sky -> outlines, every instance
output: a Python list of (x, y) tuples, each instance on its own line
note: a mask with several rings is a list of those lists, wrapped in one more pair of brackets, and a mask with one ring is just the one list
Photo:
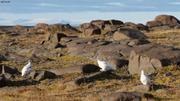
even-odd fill
[(124, 22), (146, 23), (147, 21), (152, 20), (153, 20), (155, 16), (162, 14), (165, 14), (172, 15), (180, 19), (180, 0), (0, 0), (0, 25), (34, 25), (38, 23), (46, 23), (50, 24), (59, 23), (69, 23), (74, 25), (91, 21), (91, 20), (100, 19), (116, 19), (121, 20)]

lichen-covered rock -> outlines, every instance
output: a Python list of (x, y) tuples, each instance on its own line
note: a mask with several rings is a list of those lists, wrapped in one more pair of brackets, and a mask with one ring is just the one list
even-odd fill
[(142, 69), (146, 72), (149, 73), (153, 73), (158, 69), (162, 68), (163, 66), (167, 66), (173, 64), (180, 64), (180, 50), (178, 49), (174, 49), (174, 48), (150, 43), (152, 44), (148, 44), (140, 45), (134, 48), (133, 51), (131, 51), (129, 59), (129, 66), (128, 64), (129, 69), (128, 69), (131, 74), (139, 74)]

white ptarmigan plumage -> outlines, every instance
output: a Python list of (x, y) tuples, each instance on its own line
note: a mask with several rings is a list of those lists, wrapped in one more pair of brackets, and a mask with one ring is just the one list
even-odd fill
[(104, 71), (114, 70), (113, 66), (105, 61), (100, 61), (102, 60), (97, 59), (97, 62), (100, 68), (102, 68), (99, 70), (103, 72)]
[(141, 70), (141, 73), (140, 80), (143, 85), (150, 85), (151, 81), (147, 75), (145, 75), (143, 70)]
[(21, 76), (24, 76), (28, 74), (32, 71), (32, 68), (31, 61), (29, 60), (27, 65), (24, 66), (21, 72), (22, 73)]

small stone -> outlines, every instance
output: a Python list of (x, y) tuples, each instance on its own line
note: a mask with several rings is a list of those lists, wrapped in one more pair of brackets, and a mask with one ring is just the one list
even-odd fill
[(167, 77), (169, 76), (171, 76), (174, 75), (170, 72), (168, 72), (163, 75)]

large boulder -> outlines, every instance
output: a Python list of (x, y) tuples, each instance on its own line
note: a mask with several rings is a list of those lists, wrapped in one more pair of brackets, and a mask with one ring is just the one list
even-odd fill
[(83, 65), (71, 66), (71, 67), (56, 69), (51, 69), (50, 71), (56, 74), (57, 75), (61, 75), (69, 73), (84, 73), (82, 74), (93, 73), (97, 72), (101, 69), (99, 67), (93, 64), (85, 64)]
[(114, 66), (112, 67), (118, 68), (122, 67), (126, 65), (128, 65), (128, 61), (127, 58), (129, 54), (132, 49), (131, 47), (127, 45), (123, 45), (114, 43), (112, 43), (101, 47), (97, 52), (97, 57), (101, 60), (105, 61), (111, 64), (112, 65)]
[[(101, 57), (106, 60), (110, 60), (114, 61), (116, 64), (118, 60), (122, 61), (122, 59), (121, 55), (122, 56), (127, 58), (129, 55), (132, 47), (130, 45), (131, 43), (133, 46), (133, 43), (129, 42), (128, 41), (126, 45), (123, 40), (121, 44), (121, 41), (116, 43), (114, 41), (114, 43), (106, 41), (89, 39), (83, 40), (81, 39), (77, 40), (79, 39), (72, 41), (67, 45), (68, 51), (68, 53), (71, 55), (80, 56), (84, 56), (90, 58), (97, 58), (97, 56)], [(140, 44), (139, 41), (138, 44)], [(129, 45), (127, 45), (128, 43)], [(115, 58), (115, 61), (114, 60)]]
[(160, 16), (156, 16), (154, 20), (150, 21), (149, 21), (145, 24), (150, 28), (162, 26), (166, 26), (173, 27), (178, 26), (180, 23), (180, 22), (176, 17), (169, 15), (158, 15)]
[(132, 22), (125, 22), (123, 27), (129, 28), (137, 30), (148, 31), (148, 27), (147, 26), (140, 23), (138, 24), (136, 24)]
[(29, 31), (29, 33), (33, 33), (40, 34), (46, 33), (48, 30), (49, 25), (45, 23), (37, 23), (39, 24), (35, 24), (37, 25), (33, 27), (35, 28), (31, 28)]
[(70, 55), (83, 56), (93, 58), (96, 54), (99, 48), (109, 43), (105, 41), (98, 41), (94, 39), (77, 39), (75, 40), (70, 42), (67, 46), (68, 49), (68, 53), (72, 54)]
[(60, 41), (62, 37), (66, 37), (67, 36), (63, 33), (48, 33), (46, 36), (46, 40), (41, 43), (47, 48), (50, 49), (59, 48), (57, 47), (61, 46)]
[(104, 29), (105, 25), (110, 25), (111, 23), (107, 20), (92, 20), (90, 23), (95, 25), (99, 27), (100, 29)]
[(47, 29), (48, 28), (48, 24), (44, 23), (40, 23), (36, 24), (35, 28), (38, 29)]
[(113, 35), (113, 39), (117, 41), (129, 39), (144, 39), (147, 37), (144, 35), (145, 34), (137, 30), (128, 28), (119, 28)]
[(81, 25), (80, 28), (84, 36), (89, 36), (101, 34), (101, 29), (95, 25), (90, 23), (85, 23)]
[(180, 22), (176, 17), (169, 15), (160, 15), (155, 17), (155, 21), (159, 21), (160, 22), (164, 25), (175, 26), (179, 24), (180, 24)]
[(152, 99), (154, 99), (153, 95), (146, 93), (132, 92), (116, 92), (118, 93), (114, 93), (110, 95), (103, 98), (102, 101), (155, 101)]
[(143, 70), (148, 73), (153, 73), (158, 69), (162, 68), (163, 66), (167, 66), (173, 64), (180, 64), (180, 49), (174, 49), (174, 48), (161, 45), (150, 43), (152, 44), (146, 44), (137, 46), (132, 50), (130, 54), (129, 61), (128, 69), (131, 74), (139, 74), (141, 70)]

